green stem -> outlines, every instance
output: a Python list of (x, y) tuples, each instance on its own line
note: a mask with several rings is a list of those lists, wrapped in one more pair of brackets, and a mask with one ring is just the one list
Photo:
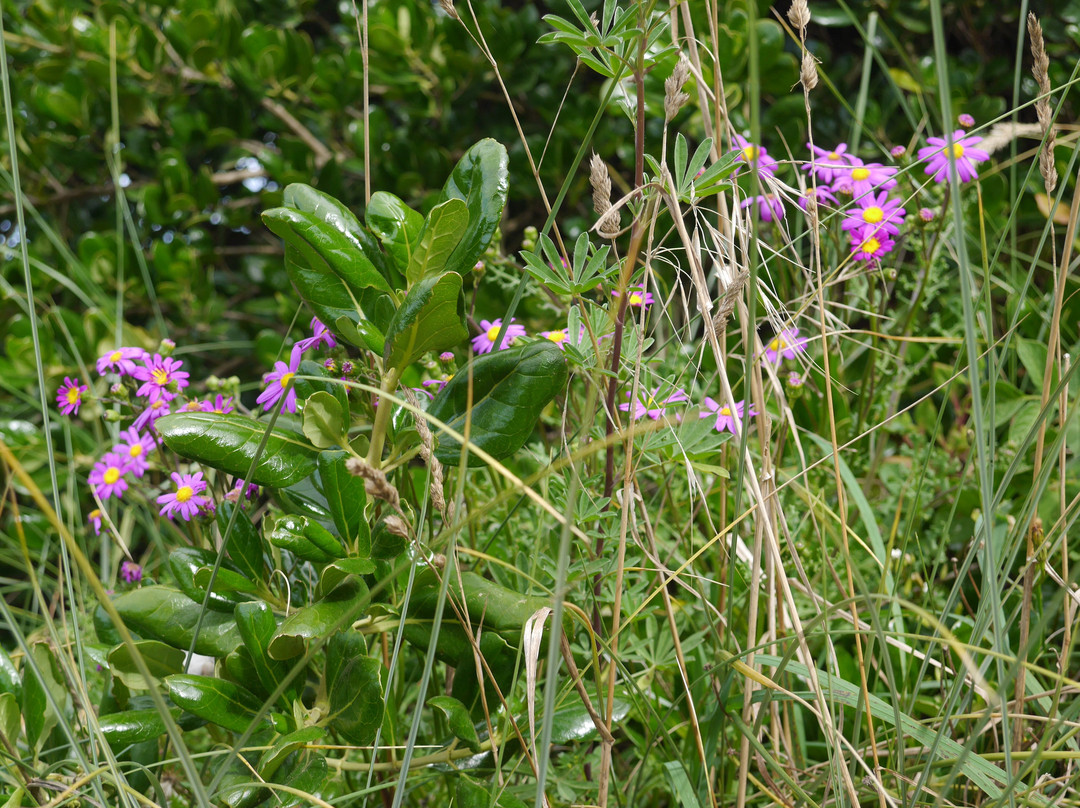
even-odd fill
[(383, 446), (393, 404), (388, 397), (396, 390), (399, 379), (399, 371), (395, 368), (388, 371), (382, 382), (380, 389), (380, 394), (371, 436), (370, 446), (366, 461), (370, 466), (378, 468), (381, 464)]

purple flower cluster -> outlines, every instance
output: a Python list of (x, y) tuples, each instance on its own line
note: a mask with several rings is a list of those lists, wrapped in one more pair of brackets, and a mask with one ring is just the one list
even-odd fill
[[(635, 399), (619, 404), (619, 410), (629, 413), (631, 420), (635, 421), (644, 418), (656, 421), (667, 414), (672, 405), (690, 401), (687, 391), (680, 388), (671, 389), (666, 396), (661, 396), (662, 384), (649, 391), (641, 390)], [(734, 414), (728, 405), (719, 403), (707, 395), (703, 402), (704, 409), (699, 414), (699, 418), (714, 418), (713, 428), (718, 432), (729, 432), (736, 434), (736, 417), (741, 424), (746, 418), (758, 414), (751, 405), (748, 412), (744, 412), (746, 402), (738, 401)], [(626, 399), (631, 399), (632, 395), (630, 391), (625, 392)], [(675, 413), (674, 418), (681, 422), (681, 414)]]

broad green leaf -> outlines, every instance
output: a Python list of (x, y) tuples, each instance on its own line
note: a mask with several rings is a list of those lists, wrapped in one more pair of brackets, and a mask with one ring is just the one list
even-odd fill
[[(471, 418), (470, 440), (498, 460), (509, 457), (521, 448), (532, 434), (542, 410), (566, 385), (568, 371), (564, 355), (554, 344), (542, 339), (522, 347), (503, 350), (475, 358), (472, 367), (472, 408), (468, 408), (469, 390), (469, 367), (461, 368), (428, 407), (429, 413), (464, 435), (466, 418)], [(437, 457), (443, 464), (456, 465), (460, 462), (460, 443), (447, 435), (438, 435)]]
[(348, 557), (327, 564), (322, 570), (317, 588), (317, 593), (330, 592), (350, 576), (361, 576), (374, 573), (377, 569), (376, 563), (369, 558)]
[(448, 258), (461, 241), (469, 222), (469, 212), (463, 199), (451, 198), (433, 208), (425, 220), (418, 247), (413, 252), (405, 275), (410, 286), (428, 275), (440, 273), (445, 268)]
[(468, 709), (458, 700), (450, 696), (441, 695), (428, 699), (428, 705), (441, 711), (445, 716), (452, 734), (474, 752), (479, 752), (481, 748), (479, 737), (470, 717)]
[[(131, 710), (100, 716), (98, 722), (103, 735), (113, 749), (118, 751), (131, 745), (158, 739), (166, 732), (165, 723), (160, 713), (155, 709), (143, 709), (141, 710)], [(170, 708), (174, 720), (179, 719), (182, 711), (178, 708)]]
[(157, 640), (142, 640), (135, 643), (136, 650), (140, 653), (153, 679), (149, 684), (138, 670), (129, 647), (123, 644), (117, 646), (108, 653), (108, 664), (110, 672), (127, 687), (132, 690), (146, 690), (157, 685), (158, 680), (172, 674), (183, 672), (186, 650), (175, 648)]
[(508, 157), (504, 146), (493, 139), (483, 139), (469, 149), (454, 168), (435, 204), (454, 198), (463, 200), (467, 206), (469, 218), (465, 233), (445, 264), (445, 270), (463, 275), (471, 270), (490, 244), (501, 219), (508, 192)]
[[(594, 738), (598, 735), (595, 724), (582, 702), (578, 699), (566, 702), (564, 706), (556, 708), (551, 718), (552, 734), (552, 742), (560, 744)], [(617, 694), (614, 700), (613, 719), (615, 723), (620, 722), (629, 714), (631, 703)]]
[[(312, 395), (321, 391), (331, 395), (340, 405), (343, 413), (349, 412), (347, 392), (345, 387), (338, 378), (334, 377), (323, 364), (309, 360), (302, 360), (299, 366), (299, 372), (293, 383), (298, 397), (309, 400)], [(301, 376), (315, 377), (315, 379), (298, 378)]]
[(338, 200), (303, 183), (293, 183), (285, 187), (283, 194), (283, 206), (308, 214), (340, 231), (358, 249), (368, 252), (366, 241), (371, 237), (350, 210)]
[(342, 231), (311, 214), (289, 208), (276, 208), (265, 211), (262, 216), (264, 222), (270, 230), (280, 237), (302, 257), (308, 268), (322, 275), (336, 277), (353, 293), (369, 287), (388, 292), (393, 291), (389, 283), (367, 257), (358, 242)]
[(309, 726), (292, 732), (277, 739), (271, 747), (264, 752), (257, 767), (260, 777), (269, 781), (274, 781), (274, 776), (289, 755), (308, 744), (318, 741), (325, 733), (325, 729), (317, 726)]
[(378, 660), (366, 656), (363, 639), (356, 631), (350, 629), (336, 633), (327, 644), (326, 686), (329, 704), (329, 726), (349, 742), (358, 745), (369, 745), (374, 741), (375, 735), (382, 722), (384, 707), (383, 685), (381, 681), (382, 665)]
[(10, 692), (0, 693), (0, 731), (9, 744), (14, 748), (21, 733), (21, 712), (19, 700), (15, 694)]
[(454, 347), (469, 336), (464, 321), (465, 310), (461, 276), (453, 271), (425, 278), (411, 288), (387, 329), (384, 358), (387, 368), (401, 370), (429, 351), (441, 351)]
[(362, 604), (368, 600), (368, 587), (359, 578), (350, 578), (321, 599), (290, 614), (278, 628), (268, 647), (270, 657), (277, 660), (291, 659), (303, 653), (309, 641), (327, 636), (336, 627), (346, 626), (362, 615)]
[[(234, 521), (227, 547), (227, 554), (241, 572), (252, 580), (261, 580), (264, 573), (263, 544), (259, 531), (252, 523), (247, 513), (242, 508)], [(226, 500), (218, 505), (216, 518), (220, 533), (224, 538), (233, 511), (237, 505)]]
[(335, 332), (355, 347), (369, 350), (378, 355), (382, 355), (385, 344), (385, 338), (382, 332), (371, 323), (366, 320), (355, 321), (347, 316), (341, 316), (336, 321)]
[(11, 693), (21, 698), (22, 682), (18, 672), (7, 653), (4, 649), (0, 648), (0, 693)]
[(372, 195), (365, 213), (365, 219), (368, 226), (379, 239), (401, 275), (404, 276), (412, 261), (412, 255), (419, 245), (421, 232), (424, 225), (424, 219), (422, 215), (405, 204), (402, 200), (390, 193), (384, 192), (377, 192)]
[[(157, 585), (142, 587), (119, 596), (112, 603), (128, 627), (142, 636), (160, 640), (171, 646), (185, 651), (189, 648), (202, 605), (197, 603), (178, 590), (165, 586)], [(241, 639), (231, 615), (207, 610), (202, 620), (194, 652), (216, 657), (224, 657), (241, 643)]]
[[(214, 576), (214, 592), (223, 596), (231, 603), (240, 603), (250, 600), (243, 595), (255, 595), (258, 591), (258, 587), (254, 582), (241, 573), (222, 565)], [(193, 582), (197, 591), (205, 592), (209, 584), (213, 571), (212, 566), (204, 566), (196, 569), (194, 573)]]
[[(302, 793), (316, 793), (323, 787), (328, 775), (328, 765), (324, 756), (316, 751), (306, 749), (294, 754), (288, 761), (279, 776), (283, 784)], [(294, 801), (292, 805), (307, 805), (307, 801), (301, 802)]]
[(59, 670), (54, 653), (46, 642), (37, 642), (31, 646), (30, 653), (41, 678), (27, 664), (23, 685), (22, 711), (26, 728), (27, 741), (37, 756), (60, 718), (46, 695), (46, 689), (57, 706), (64, 710), (68, 699), (68, 693), (62, 674)]
[[(267, 430), (265, 423), (234, 413), (223, 414), (199, 412), (185, 412), (162, 417), (154, 425), (168, 447), (184, 457), (244, 479)], [(289, 486), (310, 475), (314, 469), (316, 453), (302, 435), (274, 428), (270, 433), (249, 482), (279, 488)]]
[[(195, 575), (202, 567), (214, 567), (217, 554), (213, 551), (190, 547), (181, 547), (170, 552), (168, 560), (168, 568), (181, 591), (194, 601), (201, 603), (206, 597), (206, 589), (197, 585), (195, 581)], [(210, 595), (207, 605), (213, 610), (231, 614), (237, 603), (250, 599), (235, 592), (225, 592), (219, 589), (215, 579), (215, 590)], [(233, 572), (223, 565), (219, 570), (219, 577), (224, 573)], [(208, 575), (203, 582), (209, 583)]]
[[(550, 598), (526, 595), (514, 589), (510, 589), (470, 571), (461, 571), (459, 580), (456, 573), (451, 585), (452, 597), (457, 601), (463, 591), (467, 615), (474, 626), (482, 622), (486, 628), (497, 632), (515, 643), (519, 641), (524, 624), (537, 610), (550, 605)], [(412, 609), (418, 616), (431, 617), (435, 613), (440, 585), (439, 579), (430, 567), (425, 567), (416, 577), (413, 590)]]
[[(259, 699), (249, 691), (237, 684), (218, 678), (187, 674), (176, 674), (165, 678), (165, 685), (174, 704), (199, 717), (235, 732), (244, 732), (252, 722), (262, 705)], [(265, 715), (261, 722), (267, 722)]]
[[(269, 606), (262, 601), (242, 604), (236, 607), (234, 617), (245, 648), (248, 652), (257, 677), (266, 693), (272, 693), (280, 682), (288, 673), (288, 666), (270, 658), (266, 652), (277, 628), (277, 622)], [(296, 683), (304, 681), (302, 674), (282, 696), (287, 702), (296, 697)]]
[(370, 530), (365, 516), (366, 496), (364, 480), (348, 471), (345, 464), (348, 455), (343, 451), (320, 453), (317, 463), (322, 492), (326, 500), (337, 531), (347, 545), (355, 547), (355, 554), (364, 557), (370, 556), (371, 548)]
[(276, 521), (268, 537), (272, 544), (287, 550), (305, 560), (321, 563), (344, 557), (345, 553), (340, 541), (317, 522), (305, 516), (291, 515), (284, 515)]
[(345, 416), (340, 403), (334, 396), (327, 392), (320, 391), (314, 393), (306, 401), (303, 413), (303, 430), (306, 437), (317, 448), (324, 449), (347, 443), (345, 432)]
[(385, 519), (380, 519), (371, 530), (370, 554), (372, 558), (388, 560), (395, 558), (403, 552), (408, 544), (408, 540), (402, 536), (389, 530)]

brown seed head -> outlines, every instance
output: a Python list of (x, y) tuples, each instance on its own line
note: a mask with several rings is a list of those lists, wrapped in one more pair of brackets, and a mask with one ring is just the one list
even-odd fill
[(1036, 16), (1029, 12), (1027, 22), (1033, 60), (1032, 71), (1040, 90), (1040, 98), (1036, 101), (1035, 108), (1044, 141), (1039, 157), (1040, 172), (1044, 180), (1044, 185), (1049, 195), (1056, 187), (1058, 176), (1054, 159), (1055, 135), (1053, 128), (1052, 113), (1049, 101), (1051, 89), (1048, 74), (1049, 59), (1046, 51), (1041, 24)]
[(452, 19), (456, 20), (460, 19), (459, 15), (456, 10), (453, 0), (440, 0), (440, 4), (443, 9)]
[(790, 22), (795, 29), (799, 31), (800, 39), (805, 40), (806, 28), (810, 20), (811, 15), (808, 6), (807, 0), (794, 0), (788, 11), (787, 15)]
[(665, 113), (665, 122), (670, 122), (684, 105), (689, 101), (690, 96), (682, 90), (690, 75), (690, 66), (686, 55), (682, 54), (670, 77), (665, 82), (665, 99), (664, 103)]

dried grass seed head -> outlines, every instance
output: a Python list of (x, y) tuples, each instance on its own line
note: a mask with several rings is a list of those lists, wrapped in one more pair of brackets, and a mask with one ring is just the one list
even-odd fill
[(683, 88), (690, 76), (690, 64), (685, 54), (682, 54), (671, 75), (665, 82), (665, 99), (664, 103), (665, 115), (665, 122), (670, 122), (684, 105), (689, 101), (690, 97), (687, 93), (683, 92)]
[(794, 0), (787, 13), (788, 18), (793, 27), (799, 31), (800, 39), (805, 39), (805, 30), (809, 23), (811, 16), (807, 0)]
[(1051, 89), (1048, 75), (1049, 59), (1045, 49), (1045, 44), (1041, 24), (1035, 15), (1029, 11), (1027, 23), (1033, 61), (1032, 73), (1039, 87), (1040, 97), (1035, 104), (1036, 113), (1044, 143), (1039, 156), (1039, 165), (1047, 193), (1051, 193), (1056, 188), (1058, 176), (1054, 159), (1054, 151), (1056, 139), (1052, 123), (1052, 113), (1049, 100)]

